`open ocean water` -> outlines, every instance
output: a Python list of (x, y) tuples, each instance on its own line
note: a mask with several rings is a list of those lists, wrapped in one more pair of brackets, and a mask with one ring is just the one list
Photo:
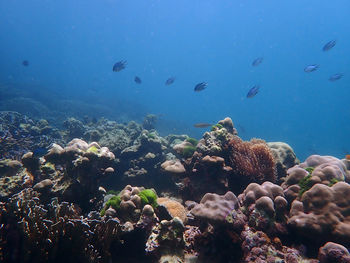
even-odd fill
[[(348, 99), (349, 95), (350, 40), (348, 19), (350, 4), (347, 0), (325, 1), (228, 1), (100, 1), (24, 1), (14, 0), (0, 2), (1, 13), (0, 22), (1, 42), (0, 82), (10, 89), (19, 89), (13, 96), (30, 95), (30, 89), (38, 89), (52, 100), (61, 99), (83, 101), (90, 105), (97, 104), (105, 106), (96, 115), (117, 118), (124, 114), (129, 119), (140, 119), (148, 113), (159, 114), (165, 130), (200, 137), (204, 130), (193, 129), (193, 124), (199, 122), (214, 122), (226, 116), (231, 117), (243, 138), (259, 137), (269, 141), (285, 141), (292, 145), (298, 156), (302, 159), (313, 153), (334, 155), (340, 157), (350, 152), (350, 141), (348, 135), (350, 131)], [(122, 72), (112, 72), (112, 66), (119, 60), (127, 60), (127, 67)], [(247, 92), (253, 85), (260, 85), (261, 89), (255, 98), (246, 99)], [(198, 82), (208, 82), (207, 89), (199, 93), (192, 92)], [(327, 52), (322, 52), (322, 47), (330, 40), (337, 40), (336, 46)], [(309, 64), (320, 64), (319, 70), (306, 74), (303, 69)], [(345, 74), (343, 78), (333, 83), (328, 80), (330, 76), (337, 73)], [(0, 109), (5, 110), (4, 103), (12, 110), (16, 110), (14, 105), (7, 104), (0, 97)], [(258, 57), (263, 57), (263, 62), (254, 68), (251, 63)], [(165, 81), (172, 76), (177, 77), (173, 85), (165, 86)], [(133, 81), (136, 75), (142, 79), (141, 86)], [(27, 68), (21, 64), (23, 60), (30, 62)], [(48, 100), (37, 98), (39, 102), (45, 104)]]

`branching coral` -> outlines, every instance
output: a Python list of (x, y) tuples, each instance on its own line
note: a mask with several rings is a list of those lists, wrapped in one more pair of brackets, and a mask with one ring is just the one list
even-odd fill
[[(41, 204), (38, 193), (29, 188), (15, 195), (5, 204), (1, 203), (0, 208), (0, 225), (6, 225), (6, 230), (0, 232), (0, 239), (2, 242), (2, 247), (5, 251), (4, 256), (4, 262), (16, 262), (20, 258), (22, 262), (58, 262), (63, 260), (65, 255), (69, 254), (70, 258), (69, 262), (108, 262), (110, 259), (110, 246), (113, 240), (117, 237), (119, 225), (117, 220), (113, 220), (103, 221), (98, 218), (87, 218), (80, 215), (80, 209), (73, 204), (65, 202), (59, 203), (57, 198), (53, 199), (50, 204), (46, 205)], [(19, 236), (23, 237), (22, 244), (10, 240)]]

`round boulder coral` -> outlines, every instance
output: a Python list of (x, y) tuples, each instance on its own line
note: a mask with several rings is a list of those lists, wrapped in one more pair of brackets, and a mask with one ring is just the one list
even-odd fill
[(234, 211), (238, 211), (239, 207), (239, 203), (237, 197), (233, 193), (229, 191), (224, 195), (220, 195), (213, 193), (209, 193), (205, 194), (199, 204), (198, 204), (191, 209), (190, 213), (194, 215), (197, 218), (204, 221), (208, 221), (209, 223), (218, 224), (223, 224), (228, 223), (227, 217)]
[(349, 246), (350, 244), (350, 199), (348, 198), (350, 195), (350, 185), (344, 182), (338, 182), (331, 187), (321, 184), (317, 184), (303, 194), (301, 201), (293, 201), (288, 222), (290, 226), (298, 230), (299, 234), (308, 236), (313, 235), (317, 235), (320, 241), (327, 241), (330, 237), (340, 243)]

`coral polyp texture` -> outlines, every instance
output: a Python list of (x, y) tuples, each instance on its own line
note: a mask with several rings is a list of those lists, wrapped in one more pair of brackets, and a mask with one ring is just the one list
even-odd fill
[(266, 181), (275, 182), (276, 178), (276, 173), (275, 160), (273, 156), (271, 151), (268, 146), (263, 140), (253, 139), (250, 141), (242, 141), (239, 137), (235, 137), (231, 140), (230, 140), (227, 146), (228, 157), (230, 166), (233, 168), (233, 173), (236, 177), (241, 178), (245, 178), (246, 181), (250, 182), (255, 181), (260, 183)]
[(213, 125), (199, 138), (173, 134), (163, 137), (154, 129), (157, 119), (155, 115), (146, 116), (143, 125), (133, 122), (122, 124), (102, 118), (98, 120), (87, 117), (83, 119), (69, 118), (57, 129), (45, 120), (32, 120), (18, 113), (10, 112), (0, 112), (1, 125), (0, 158), (0, 262), (95, 262), (99, 263), (120, 262), (181, 262), (215, 263), (268, 262), (339, 263), (350, 262), (349, 248), (350, 244), (350, 160), (328, 156), (311, 155), (301, 164), (290, 145), (282, 142), (267, 143), (259, 139), (244, 141), (239, 137), (231, 118), (226, 118)]

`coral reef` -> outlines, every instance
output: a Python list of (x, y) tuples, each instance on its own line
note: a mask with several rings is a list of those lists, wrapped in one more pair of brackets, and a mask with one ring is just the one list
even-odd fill
[(262, 140), (243, 141), (238, 135), (231, 118), (225, 118), (214, 125), (198, 141), (185, 135), (169, 135), (163, 138), (154, 128), (156, 116), (146, 116), (143, 125), (133, 122), (122, 124), (102, 118), (98, 120), (89, 116), (82, 119), (67, 118), (60, 130), (54, 129), (47, 120), (32, 120), (20, 114), (11, 112), (0, 112), (0, 244), (0, 262), (7, 262), (136, 262), (203, 262), (207, 263), (226, 262), (268, 262), (341, 263), (350, 262), (350, 200), (350, 161), (329, 156), (312, 155), (300, 164), (290, 145), (280, 142), (267, 143)]
[(301, 252), (296, 249), (283, 246), (279, 238), (275, 238), (271, 240), (264, 232), (260, 231), (254, 231), (253, 229), (246, 227), (244, 231), (242, 232), (241, 237), (243, 241), (242, 245), (242, 249), (244, 253), (243, 260), (239, 262), (248, 263), (253, 262), (257, 263), (264, 262), (290, 262), (317, 263), (318, 261), (314, 259), (308, 259), (303, 256)]
[(162, 208), (160, 207), (164, 207), (167, 213), (169, 214), (171, 220), (172, 219), (176, 217), (177, 217), (184, 223), (188, 222), (187, 221), (187, 212), (183, 205), (177, 201), (162, 197), (157, 199), (158, 209), (159, 210)]
[[(30, 188), (28, 188), (10, 198), (6, 204), (1, 203), (0, 208), (0, 222), (7, 227), (0, 232), (0, 240), (2, 244), (3, 259), (11, 259), (11, 262), (46, 262), (50, 261), (57, 262), (64, 259), (68, 252), (70, 256), (69, 262), (107, 262), (110, 257), (110, 246), (113, 240), (117, 235), (119, 226), (117, 220), (102, 221), (99, 219), (81, 217), (79, 208), (72, 204), (65, 202), (59, 203), (57, 199), (53, 199), (50, 204), (44, 205), (40, 204), (39, 194)], [(22, 244), (18, 240), (19, 236), (23, 237)], [(21, 246), (25, 248), (21, 250)]]
[(287, 170), (292, 167), (300, 163), (301, 162), (297, 159), (296, 155), (291, 147), (291, 146), (286, 143), (282, 142), (268, 142), (267, 144), (273, 154), (276, 163), (277, 175), (278, 180), (287, 176)]
[(236, 218), (239, 212), (239, 203), (237, 198), (232, 192), (228, 192), (222, 196), (215, 194), (209, 193), (205, 194), (200, 203), (194, 206), (191, 210), (191, 214), (193, 214), (195, 218), (208, 222), (215, 225), (227, 224), (231, 224), (229, 217), (235, 214), (234, 219), (235, 217), (234, 224), (238, 223)]
[(2, 111), (4, 112), (0, 112), (0, 159), (15, 159), (19, 160), (23, 154), (31, 150), (48, 147), (50, 145), (55, 142), (62, 142), (61, 136), (57, 129), (51, 127), (46, 120), (42, 120), (36, 121), (29, 118), (16, 112)]
[(144, 120), (142, 125), (144, 129), (149, 130), (155, 129), (155, 125), (156, 125), (158, 119), (157, 115), (151, 114), (149, 114), (145, 116)]
[(282, 187), (279, 186), (270, 182), (265, 182), (261, 185), (254, 183), (249, 184), (242, 194), (238, 197), (244, 209), (243, 210), (249, 219), (248, 225), (258, 230), (261, 230), (270, 235), (279, 235), (287, 233), (286, 226), (287, 218), (289, 210), (288, 209), (288, 203), (284, 195)]
[(94, 203), (93, 199), (98, 191), (98, 186), (112, 174), (114, 170), (111, 166), (113, 166), (115, 157), (106, 147), (101, 147), (95, 142), (89, 144), (81, 139), (74, 139), (64, 148), (54, 143), (46, 155), (39, 160), (30, 152), (22, 158), (23, 164), (31, 177), (26, 184), (30, 186), (43, 180), (48, 179), (52, 182), (49, 193), (53, 196), (57, 196), (66, 201), (77, 203), (83, 209), (90, 209)]
[(320, 263), (341, 263), (350, 262), (350, 254), (348, 250), (343, 246), (332, 242), (327, 242), (324, 246), (320, 248), (318, 258)]
[(302, 195), (301, 200), (302, 201), (294, 200), (291, 206), (290, 217), (288, 220), (288, 225), (305, 238), (311, 238), (314, 240), (317, 236), (317, 242), (335, 241), (346, 246), (350, 246), (350, 216), (349, 212), (350, 206), (350, 201), (348, 197), (350, 194), (350, 185), (344, 182), (339, 182), (330, 187), (323, 184), (316, 184)]
[(285, 189), (287, 199), (291, 201), (300, 196), (314, 185), (318, 183), (327, 185), (331, 185), (337, 182), (342, 181), (349, 180), (350, 172), (347, 168), (343, 161), (331, 156), (312, 155), (303, 162), (287, 170), (287, 176), (281, 186)]
[(261, 183), (265, 181), (276, 182), (276, 170), (275, 161), (271, 151), (268, 146), (263, 140), (253, 139), (250, 141), (243, 141), (237, 136), (227, 144), (228, 160), (229, 160), (228, 165), (232, 166), (233, 172), (232, 170), (233, 175), (230, 180), (235, 181), (235, 183), (241, 186), (245, 187), (248, 183), (255, 182)]

